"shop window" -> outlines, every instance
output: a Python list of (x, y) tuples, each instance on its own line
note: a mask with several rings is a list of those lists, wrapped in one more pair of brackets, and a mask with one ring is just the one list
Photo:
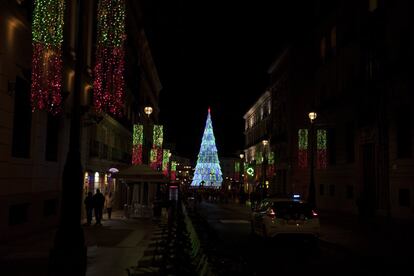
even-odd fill
[(29, 204), (27, 203), (21, 203), (23, 204), (19, 204), (11, 205), (9, 208), (9, 225), (17, 225), (26, 223), (28, 220), (28, 210)]
[(398, 201), (399, 199), (399, 205), (402, 207), (410, 207), (410, 190), (404, 188), (399, 190), (399, 196)]

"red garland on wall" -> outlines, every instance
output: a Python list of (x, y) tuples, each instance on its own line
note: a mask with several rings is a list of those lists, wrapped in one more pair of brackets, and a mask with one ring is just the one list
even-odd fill
[(34, 5), (32, 32), (32, 43), (33, 49), (32, 66), (31, 102), (33, 111), (36, 109), (45, 110), (53, 114), (59, 114), (62, 110), (62, 96), (61, 92), (62, 80), (62, 70), (63, 66), (61, 45), (63, 41), (64, 0), (35, 0)]
[(125, 57), (124, 42), (126, 38), (125, 29), (125, 0), (100, 0), (98, 10), (98, 26), (96, 58), (96, 62), (94, 70), (94, 104), (96, 109), (100, 112), (105, 112), (119, 116), (122, 114), (122, 110), (124, 103), (125, 80), (124, 79)]

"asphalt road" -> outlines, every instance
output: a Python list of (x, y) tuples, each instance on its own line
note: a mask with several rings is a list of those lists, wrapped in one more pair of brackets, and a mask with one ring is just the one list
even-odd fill
[(265, 240), (260, 237), (251, 234), (248, 209), (228, 204), (215, 204), (202, 202), (198, 209), (199, 214), (204, 218), (207, 224), (202, 227), (200, 236), (205, 242), (206, 249), (216, 273), (220, 275), (298, 275), (311, 272), (322, 273), (346, 274), (350, 273), (354, 274), (357, 262), (349, 252), (343, 248), (321, 242), (316, 245), (300, 240), (291, 239), (287, 240)]

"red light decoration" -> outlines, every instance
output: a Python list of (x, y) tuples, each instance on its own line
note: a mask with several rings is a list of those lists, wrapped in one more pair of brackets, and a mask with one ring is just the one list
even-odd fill
[(98, 8), (98, 40), (96, 54), (96, 62), (94, 70), (94, 105), (98, 112), (106, 112), (121, 117), (124, 100), (125, 81), (124, 79), (125, 57), (124, 42), (126, 38), (125, 29), (125, 0), (100, 0)]
[(32, 64), (31, 102), (33, 111), (37, 109), (41, 110), (45, 110), (54, 115), (59, 114), (62, 110), (62, 96), (61, 92), (62, 80), (62, 68), (63, 66), (61, 46), (63, 41), (64, 0), (35, 0), (34, 5), (32, 32), (32, 43), (33, 49)]

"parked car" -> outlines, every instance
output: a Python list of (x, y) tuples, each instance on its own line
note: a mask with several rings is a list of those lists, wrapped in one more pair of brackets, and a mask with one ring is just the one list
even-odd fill
[(267, 198), (263, 200), (252, 210), (251, 219), (251, 228), (253, 233), (260, 235), (266, 238), (272, 238), (283, 235), (306, 236), (314, 238), (318, 237), (320, 233), (320, 224), (318, 214), (307, 202), (300, 199), (287, 197), (288, 198)]

